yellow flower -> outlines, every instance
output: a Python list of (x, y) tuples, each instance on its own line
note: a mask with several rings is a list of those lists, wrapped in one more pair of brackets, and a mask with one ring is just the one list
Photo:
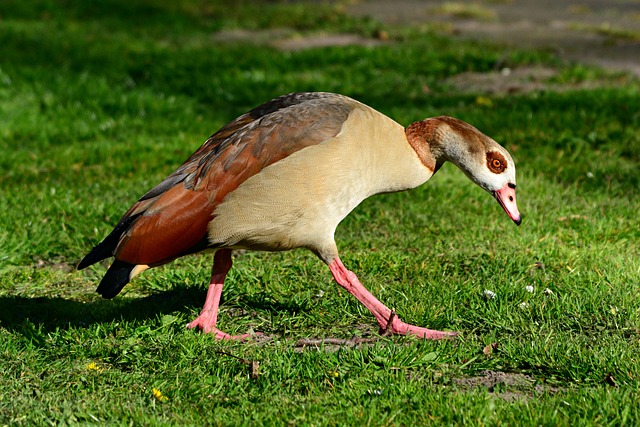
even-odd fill
[(479, 106), (492, 107), (493, 105), (493, 101), (489, 98), (481, 96), (478, 96), (475, 101), (475, 104)]
[(170, 400), (167, 398), (169, 397), (164, 396), (161, 391), (155, 388), (153, 388), (152, 391), (153, 395), (158, 401), (163, 402)]
[(101, 372), (105, 370), (99, 366), (95, 363), (95, 362), (91, 362), (85, 366), (88, 371), (94, 371)]

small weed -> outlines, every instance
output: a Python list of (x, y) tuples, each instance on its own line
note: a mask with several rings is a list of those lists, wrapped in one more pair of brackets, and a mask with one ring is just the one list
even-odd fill
[(496, 19), (496, 15), (494, 11), (479, 4), (475, 3), (446, 2), (432, 9), (433, 12), (438, 14), (451, 16), (460, 19), (472, 19), (484, 21), (491, 21)]

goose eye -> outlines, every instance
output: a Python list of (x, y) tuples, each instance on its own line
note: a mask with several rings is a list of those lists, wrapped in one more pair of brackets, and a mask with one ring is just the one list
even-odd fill
[(500, 174), (504, 172), (507, 168), (507, 162), (505, 158), (501, 154), (497, 152), (488, 152), (487, 155), (487, 166), (490, 171), (496, 174)]

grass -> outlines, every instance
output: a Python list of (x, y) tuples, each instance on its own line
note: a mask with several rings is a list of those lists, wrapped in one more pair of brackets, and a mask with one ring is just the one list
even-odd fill
[[(383, 27), (377, 22), (352, 19), (333, 6), (269, 3), (178, 2), (104, 0), (85, 6), (60, 0), (0, 3), (0, 211), (0, 422), (4, 425), (86, 424), (185, 425), (440, 425), (634, 425), (640, 420), (639, 221), (640, 86), (636, 80), (564, 63), (544, 53), (514, 51), (492, 45), (455, 41), (415, 29), (388, 28), (393, 43), (374, 47), (334, 47), (287, 52), (253, 44), (212, 42), (212, 34), (229, 29), (265, 30), (287, 26), (300, 34), (346, 31), (368, 36)], [(518, 196), (524, 224), (516, 229), (492, 199), (449, 164), (419, 190), (368, 199), (343, 222), (336, 235), (343, 260), (378, 297), (411, 323), (462, 332), (458, 340), (431, 343), (401, 337), (383, 338), (359, 347), (322, 346), (304, 349), (295, 345), (303, 338), (377, 337), (372, 315), (331, 281), (327, 267), (306, 252), (239, 254), (225, 288), (219, 326), (227, 332), (263, 331), (270, 340), (245, 343), (223, 343), (183, 328), (201, 309), (212, 255), (196, 255), (142, 274), (116, 300), (103, 301), (93, 292), (107, 264), (76, 273), (72, 267), (109, 231), (132, 202), (172, 171), (217, 128), (252, 107), (282, 93), (304, 90), (336, 91), (355, 97), (404, 123), (446, 113), (471, 122), (510, 149), (518, 165)], [(458, 93), (442, 81), (462, 71), (488, 72), (497, 66), (557, 66), (565, 84), (592, 79), (614, 82), (604, 88), (496, 96), (479, 105), (476, 94)], [(487, 383), (488, 372), (506, 373), (499, 382)], [(247, 361), (259, 362), (259, 370), (252, 373)], [(482, 296), (485, 289), (497, 294), (493, 300)]]
[(497, 18), (495, 12), (479, 4), (475, 3), (444, 2), (440, 5), (432, 9), (433, 13), (451, 16), (460, 19), (475, 19), (483, 21), (493, 21)]
[(573, 30), (597, 34), (614, 41), (619, 40), (636, 41), (640, 40), (640, 32), (618, 27), (607, 22), (605, 22), (599, 25), (572, 24), (570, 26)]

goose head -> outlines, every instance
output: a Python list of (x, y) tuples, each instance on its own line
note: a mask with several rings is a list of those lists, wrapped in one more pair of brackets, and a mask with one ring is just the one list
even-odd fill
[(495, 141), (464, 121), (446, 116), (432, 118), (422, 121), (423, 134), (435, 159), (436, 168), (440, 167), (447, 160), (452, 162), (466, 174), (468, 178), (493, 196), (516, 225), (520, 225), (521, 218), (516, 201), (516, 171), (515, 164), (509, 152)]

